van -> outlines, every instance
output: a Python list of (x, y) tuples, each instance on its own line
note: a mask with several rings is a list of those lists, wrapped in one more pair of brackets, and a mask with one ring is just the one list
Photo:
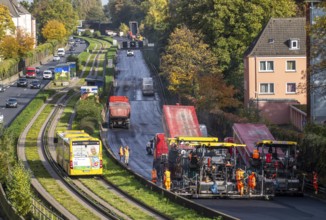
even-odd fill
[(36, 68), (34, 67), (26, 67), (25, 72), (26, 78), (36, 78)]
[(147, 78), (143, 78), (142, 83), (142, 94), (145, 95), (154, 95), (154, 90), (153, 79), (150, 77), (145, 77)]
[(65, 49), (63, 48), (58, 48), (57, 53), (57, 55), (61, 57), (64, 56), (65, 56)]

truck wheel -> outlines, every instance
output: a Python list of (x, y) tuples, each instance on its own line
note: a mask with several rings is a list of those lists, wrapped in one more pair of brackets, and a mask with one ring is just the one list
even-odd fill
[(109, 124), (109, 128), (112, 129), (113, 129), (113, 123), (110, 122)]
[(130, 124), (128, 122), (126, 125), (127, 130), (128, 129), (130, 129)]

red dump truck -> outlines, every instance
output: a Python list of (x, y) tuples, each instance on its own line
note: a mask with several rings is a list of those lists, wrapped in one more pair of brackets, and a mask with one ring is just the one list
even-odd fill
[(108, 120), (109, 126), (110, 128), (119, 127), (123, 127), (129, 129), (130, 127), (130, 120), (131, 108), (128, 97), (124, 96), (110, 96), (108, 102), (109, 122)]
[(194, 106), (185, 106), (176, 104), (178, 105), (163, 105), (163, 112), (162, 121), (163, 123), (164, 133), (159, 133), (155, 135), (154, 140), (154, 153), (153, 166), (157, 171), (159, 177), (161, 177), (164, 170), (168, 163), (168, 151), (169, 153), (168, 144), (168, 138), (174, 138), (179, 136), (190, 137), (198, 137), (202, 136), (196, 113)]

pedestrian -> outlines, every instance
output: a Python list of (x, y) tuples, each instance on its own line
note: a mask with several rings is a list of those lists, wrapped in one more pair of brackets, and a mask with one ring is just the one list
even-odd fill
[(250, 192), (250, 196), (252, 192), (254, 192), (256, 185), (256, 179), (254, 171), (253, 173), (252, 171), (250, 176), (249, 174), (248, 181), (249, 190), (248, 191)]
[(124, 150), (122, 146), (120, 146), (119, 153), (120, 161), (122, 161), (122, 159), (124, 156)]
[(318, 195), (318, 175), (316, 171), (313, 171), (313, 187), (316, 195), (317, 193)]
[(128, 167), (129, 163), (129, 159), (130, 151), (128, 146), (127, 145), (124, 149), (124, 155), (125, 163)]
[(152, 182), (156, 184), (157, 182), (157, 172), (155, 168), (153, 168), (151, 174), (152, 178)]
[(168, 168), (166, 168), (164, 174), (164, 183), (165, 189), (170, 190), (171, 184), (171, 177), (170, 179), (171, 173)]

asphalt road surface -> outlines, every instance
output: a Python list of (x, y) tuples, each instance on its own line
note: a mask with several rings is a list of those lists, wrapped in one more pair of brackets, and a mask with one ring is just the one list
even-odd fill
[[(107, 138), (110, 146), (118, 159), (118, 150), (120, 145), (128, 145), (131, 149), (129, 168), (148, 179), (151, 178), (150, 173), (152, 166), (153, 156), (146, 154), (146, 144), (157, 132), (163, 132), (162, 121), (161, 114), (162, 116), (161, 104), (159, 99), (157, 93), (153, 96), (148, 96), (144, 97), (141, 92), (141, 79), (144, 77), (149, 77), (151, 74), (143, 59), (141, 51), (137, 50), (134, 51), (135, 57), (127, 57), (126, 50), (120, 50), (118, 54), (118, 62), (117, 67), (121, 72), (116, 76), (117, 87), (115, 89), (115, 95), (123, 95), (128, 96), (131, 102), (131, 125), (130, 129), (118, 128), (109, 129)], [(194, 201), (214, 209), (236, 217), (242, 219), (273, 220), (282, 219), (286, 220), (295, 219), (313, 220), (326, 219), (326, 203), (324, 202), (307, 196), (303, 197), (287, 197), (275, 197), (272, 201), (258, 200), (237, 200), (217, 199), (195, 200)]]

